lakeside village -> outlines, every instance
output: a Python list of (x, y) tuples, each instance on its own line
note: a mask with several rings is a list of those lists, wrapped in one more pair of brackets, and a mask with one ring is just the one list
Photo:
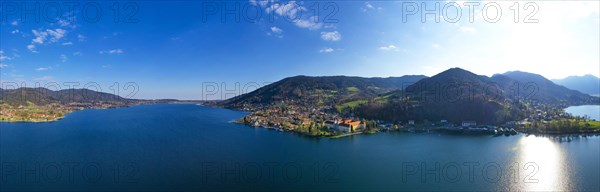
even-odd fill
[(15, 106), (0, 102), (0, 122), (49, 122), (56, 121), (63, 118), (65, 115), (77, 110), (90, 109), (105, 109), (112, 108), (127, 107), (138, 103), (128, 102), (105, 102), (99, 101), (97, 102), (84, 103), (74, 102), (66, 104), (53, 103), (45, 105), (37, 105), (31, 102), (27, 102), (27, 104)]
[(368, 120), (355, 117), (351, 114), (347, 116), (342, 116), (338, 113), (328, 111), (335, 111), (333, 107), (327, 106), (312, 108), (296, 105), (278, 105), (274, 106), (243, 107), (245, 111), (253, 111), (235, 122), (254, 127), (272, 128), (279, 131), (288, 131), (316, 137), (326, 137), (335, 138), (366, 133), (375, 133), (383, 131), (390, 131), (411, 132), (415, 133), (439, 131), (454, 134), (485, 134), (498, 136), (503, 135), (515, 135), (519, 133), (538, 134), (600, 134), (600, 122), (592, 120), (586, 117), (573, 116), (563, 110), (544, 106), (535, 106), (533, 110), (528, 112), (528, 117), (518, 121), (509, 121), (499, 125), (480, 124), (474, 121), (463, 121), (455, 124), (446, 120), (432, 121), (425, 120), (420, 122), (409, 120), (405, 122), (388, 122), (380, 120)]

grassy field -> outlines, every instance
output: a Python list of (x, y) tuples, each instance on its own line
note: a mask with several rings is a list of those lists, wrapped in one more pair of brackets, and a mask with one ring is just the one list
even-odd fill
[(578, 123), (581, 125), (579, 126), (585, 126), (586, 123), (589, 123), (590, 127), (591, 128), (596, 129), (600, 129), (600, 121), (589, 121), (587, 122), (582, 122)]
[(339, 105), (336, 106), (336, 109), (340, 112), (345, 109), (348, 108), (353, 109), (357, 107), (358, 105), (363, 104), (368, 102), (368, 100), (355, 100), (357, 101), (353, 101), (349, 102)]
[(588, 132), (593, 131), (591, 132), (596, 132), (600, 131), (600, 121), (577, 121), (574, 119), (562, 119), (560, 120), (554, 120), (550, 121), (545, 125), (541, 127), (541, 130), (544, 131), (554, 133), (569, 133)]
[[(589, 121), (583, 122), (585, 121), (580, 121), (579, 123), (578, 121), (578, 126), (584, 128), (600, 129), (600, 121)], [(576, 121), (574, 120), (568, 120), (572, 123), (576, 123)]]
[(385, 96), (380, 96), (375, 98), (375, 102), (376, 101), (381, 104), (385, 104), (385, 103), (389, 102), (391, 95), (383, 95)]
[(356, 87), (347, 87), (347, 89), (346, 87), (347, 91), (351, 93), (355, 93), (360, 91), (361, 90)]

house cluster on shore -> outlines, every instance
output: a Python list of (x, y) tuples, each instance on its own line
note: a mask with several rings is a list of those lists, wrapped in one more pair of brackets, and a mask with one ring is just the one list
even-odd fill
[(276, 128), (274, 129), (291, 131), (318, 136), (328, 136), (361, 132), (367, 128), (367, 121), (349, 117), (343, 117), (336, 113), (331, 112), (333, 108), (327, 105), (317, 106), (307, 106), (297, 101), (287, 101), (272, 105), (261, 106), (261, 105), (247, 106), (243, 108), (254, 112), (237, 121), (254, 127)]
[(242, 119), (243, 123), (255, 127), (276, 128), (285, 130), (318, 129), (324, 131), (340, 133), (342, 134), (359, 132), (366, 128), (366, 121), (362, 121), (352, 118), (343, 118), (335, 114), (331, 114), (316, 110), (307, 111), (299, 110), (296, 107), (290, 110), (268, 109), (254, 112)]
[(61, 118), (66, 114), (74, 110), (70, 108), (56, 104), (52, 104), (45, 106), (39, 106), (33, 105), (25, 106), (21, 105), (17, 106), (13, 106), (5, 104), (0, 104), (0, 121), (9, 122), (44, 122), (53, 121), (57, 120)]
[[(514, 131), (525, 132), (547, 132), (544, 128), (549, 127), (558, 121), (575, 120), (578, 119), (569, 115), (562, 110), (542, 105), (531, 105), (532, 108), (527, 111), (528, 115), (521, 120), (517, 121), (507, 121), (501, 124), (491, 124), (469, 120), (465, 120), (460, 122), (451, 122), (447, 120), (440, 120), (432, 121), (424, 120), (388, 121), (359, 119), (352, 114), (344, 116), (334, 111), (333, 107), (324, 105), (317, 107), (305, 105), (298, 101), (287, 101), (272, 105), (262, 105), (245, 108), (253, 112), (238, 121), (251, 126), (258, 127), (275, 128), (279, 130), (283, 130), (292, 131), (315, 136), (322, 136), (345, 135), (367, 132), (372, 132), (394, 130), (413, 132), (434, 131), (447, 131), (464, 133), (487, 134), (492, 134), (505, 133), (514, 134)], [(588, 123), (583, 122), (580, 127), (587, 129), (593, 127)]]
[(49, 122), (58, 120), (64, 117), (64, 115), (74, 111), (93, 108), (98, 109), (102, 109), (122, 107), (126, 107), (133, 104), (141, 103), (143, 102), (122, 102), (100, 101), (95, 101), (91, 102), (52, 103), (43, 105), (37, 105), (30, 102), (26, 104), (16, 105), (11, 105), (0, 102), (0, 121), (9, 122)]
[(350, 119), (346, 119), (340, 118), (332, 121), (333, 120), (328, 120), (324, 122), (324, 126), (342, 133), (351, 133), (358, 132), (358, 131), (366, 129), (366, 123), (365, 121), (361, 121)]

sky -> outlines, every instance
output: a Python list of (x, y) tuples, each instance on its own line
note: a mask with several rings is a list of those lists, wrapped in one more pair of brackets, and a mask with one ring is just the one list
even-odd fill
[(453, 67), (460, 67), (478, 74), (490, 76), (494, 74), (518, 70), (540, 74), (550, 79), (589, 74), (600, 77), (600, 6), (598, 1), (543, 2), (445, 1), (410, 2), (404, 1), (257, 1), (206, 1), (78, 2), (74, 1), (54, 2), (0, 2), (0, 78), (3, 89), (18, 86), (36, 87), (40, 86), (52, 89), (87, 88), (133, 98), (224, 99), (253, 90), (257, 87), (295, 75), (325, 76), (338, 75), (372, 77), (384, 77), (421, 74), (431, 76)]

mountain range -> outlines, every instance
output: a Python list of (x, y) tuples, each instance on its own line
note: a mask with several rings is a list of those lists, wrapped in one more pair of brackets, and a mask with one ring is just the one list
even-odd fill
[(371, 78), (338, 76), (315, 77), (303, 76), (299, 76), (289, 77), (260, 88), (252, 92), (223, 101), (222, 105), (229, 108), (241, 108), (246, 105), (268, 105), (277, 101), (294, 100), (314, 104), (330, 104), (341, 103), (348, 101), (371, 98), (377, 95), (406, 87), (426, 77), (422, 75), (411, 75), (407, 76), (383, 78)]
[(556, 84), (564, 86), (570, 89), (576, 90), (581, 92), (584, 93), (592, 95), (600, 95), (600, 78), (587, 74), (589, 75), (579, 76), (570, 76), (566, 78), (562, 79), (553, 79), (552, 81)]
[[(536, 101), (546, 104), (563, 105), (563, 106), (588, 104), (590, 100), (595, 100), (587, 94), (556, 84), (542, 76), (537, 74), (518, 71), (513, 71), (502, 74), (514, 80), (510, 82), (505, 82), (504, 87), (513, 85), (513, 88), (507, 87), (513, 91), (517, 91), (518, 97)], [(514, 85), (519, 85), (519, 87), (515, 87)]]
[(480, 122), (497, 123), (520, 119), (524, 117), (528, 109), (535, 105), (540, 105), (560, 109), (572, 105), (599, 104), (599, 98), (558, 85), (538, 74), (516, 71), (497, 74), (490, 77), (475, 74), (466, 70), (458, 68), (452, 68), (431, 77), (419, 76), (406, 76), (395, 78), (367, 78), (338, 76), (332, 77), (314, 77), (300, 76), (287, 78), (256, 90), (224, 101), (223, 106), (230, 108), (239, 108), (251, 106), (266, 106), (288, 100), (296, 100), (293, 104), (313, 106), (317, 105), (346, 106), (348, 114), (352, 114), (363, 118), (395, 121), (418, 120), (439, 120), (443, 119), (454, 122), (469, 120)]
[(130, 102), (135, 100), (123, 98), (112, 94), (94, 91), (87, 89), (67, 89), (54, 91), (46, 88), (31, 88), (23, 87), (25, 88), (11, 89), (0, 89), (0, 104), (7, 104), (15, 106), (23, 105), (27, 105), (28, 103), (32, 103), (36, 105), (44, 105), (56, 103), (58, 104), (79, 103), (108, 102)]

